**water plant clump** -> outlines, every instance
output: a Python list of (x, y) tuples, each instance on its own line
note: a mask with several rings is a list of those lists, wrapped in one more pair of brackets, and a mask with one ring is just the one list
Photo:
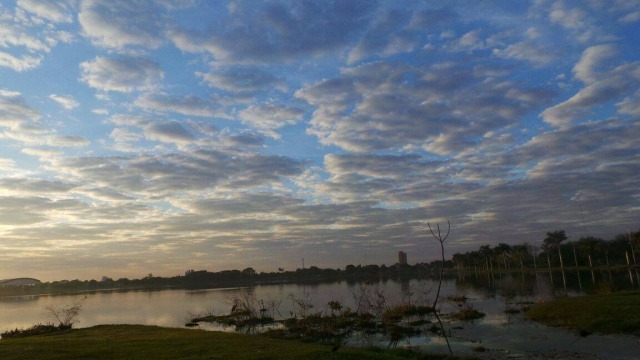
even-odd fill
[(253, 316), (248, 310), (242, 309), (227, 315), (210, 315), (203, 317), (195, 318), (188, 322), (191, 326), (200, 322), (213, 322), (227, 326), (235, 326), (237, 330), (241, 330), (252, 327), (272, 324), (276, 321), (272, 317), (266, 316)]
[(485, 313), (479, 311), (473, 307), (469, 305), (465, 305), (457, 312), (450, 314), (449, 316), (451, 319), (463, 321), (471, 321), (479, 319), (484, 317)]
[(372, 288), (369, 284), (364, 284), (354, 295), (355, 308), (345, 307), (339, 302), (334, 300), (327, 303), (328, 309), (323, 311), (314, 309), (308, 297), (300, 297), (290, 296), (292, 307), (289, 317), (277, 320), (263, 312), (255, 311), (258, 307), (255, 303), (261, 304), (261, 300), (251, 299), (248, 304), (235, 298), (231, 314), (221, 315), (209, 315), (192, 319), (189, 323), (212, 322), (227, 326), (234, 326), (238, 330), (252, 329), (266, 325), (276, 325), (262, 328), (262, 332), (273, 337), (341, 345), (350, 339), (359, 339), (368, 342), (370, 337), (387, 339), (392, 345), (403, 339), (425, 333), (426, 327), (431, 324), (435, 313), (433, 307), (425, 305), (406, 302), (392, 304), (383, 293)]

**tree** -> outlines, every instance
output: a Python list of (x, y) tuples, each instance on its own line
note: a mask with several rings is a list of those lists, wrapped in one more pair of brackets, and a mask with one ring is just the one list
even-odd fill
[(450, 233), (450, 228), (451, 228), (449, 220), (447, 220), (448, 228), (446, 233), (444, 237), (443, 237), (438, 223), (436, 223), (437, 233), (433, 230), (429, 222), (427, 223), (429, 230), (434, 238), (440, 243), (442, 263), (440, 269), (438, 286), (434, 302), (432, 308), (444, 336), (450, 355), (452, 352), (446, 332), (439, 316), (436, 308), (443, 278), (443, 274), (445, 263), (444, 242), (448, 237)]
[(245, 276), (252, 276), (256, 275), (256, 271), (253, 268), (249, 267), (242, 270), (242, 275)]
[(492, 251), (490, 245), (484, 245), (479, 248), (480, 255), (481, 253), (485, 258), (486, 266), (487, 270), (493, 270), (492, 262), (491, 259)]
[(77, 318), (82, 308), (84, 302), (88, 297), (86, 296), (74, 304), (59, 308), (57, 308), (51, 305), (49, 306), (45, 306), (44, 309), (47, 312), (58, 322), (58, 327), (61, 329), (71, 329), (73, 325), (77, 320)]
[(560, 230), (552, 232), (547, 232), (547, 237), (543, 241), (543, 247), (547, 252), (547, 256), (549, 252), (549, 249), (553, 247), (557, 247), (559, 256), (560, 264), (561, 268), (563, 268), (563, 262), (562, 253), (560, 247), (560, 243), (568, 239), (566, 235), (564, 230)]
[(546, 250), (551, 247), (555, 247), (560, 245), (560, 243), (568, 239), (566, 235), (564, 230), (557, 230), (559, 231), (547, 232), (547, 236), (543, 241), (543, 246)]

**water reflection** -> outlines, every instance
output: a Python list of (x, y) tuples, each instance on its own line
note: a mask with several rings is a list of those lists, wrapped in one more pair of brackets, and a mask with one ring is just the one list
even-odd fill
[[(465, 295), (469, 304), (486, 314), (484, 318), (473, 322), (447, 321), (445, 327), (451, 333), (453, 352), (493, 358), (520, 355), (530, 358), (548, 358), (552, 352), (556, 358), (567, 358), (569, 353), (579, 353), (586, 358), (593, 356), (602, 359), (636, 359), (640, 349), (637, 338), (630, 336), (604, 336), (594, 335), (584, 338), (565, 330), (552, 328), (524, 320), (521, 310), (533, 302), (563, 296), (613, 289), (633, 288), (626, 271), (586, 270), (578, 272), (574, 270), (562, 272), (465, 273), (444, 280), (442, 296)], [(338, 301), (345, 307), (353, 306), (354, 295), (363, 283), (342, 281), (328, 284), (301, 285), (293, 284), (266, 285), (249, 288), (233, 288), (198, 290), (120, 291), (97, 292), (90, 294), (80, 315), (78, 326), (85, 327), (101, 324), (139, 324), (181, 327), (193, 317), (209, 314), (228, 314), (235, 298), (245, 292), (266, 303), (271, 300), (278, 300), (276, 313), (287, 318), (294, 309), (294, 298), (305, 298), (314, 304), (314, 311), (330, 312), (328, 301)], [(68, 295), (0, 298), (0, 331), (29, 326), (50, 321), (42, 309), (46, 306), (59, 307), (75, 303), (86, 294)], [(393, 281), (385, 280), (370, 284), (392, 303), (410, 300), (414, 303), (432, 303), (437, 283), (432, 280)], [(434, 352), (447, 352), (446, 344), (441, 337), (425, 331), (426, 335), (405, 339), (396, 346), (419, 346)], [(232, 327), (203, 323), (199, 326), (207, 330), (234, 331)], [(443, 300), (440, 305), (444, 313), (456, 311), (457, 304)], [(383, 339), (370, 337), (366, 341), (383, 343)]]
[(499, 292), (506, 297), (510, 293), (520, 295), (524, 294), (535, 295), (544, 299), (563, 294), (572, 295), (617, 290), (629, 290), (637, 288), (629, 279), (627, 271), (615, 271), (609, 270), (579, 270), (523, 272), (470, 274), (461, 274), (455, 279), (460, 287), (466, 284), (492, 292)]

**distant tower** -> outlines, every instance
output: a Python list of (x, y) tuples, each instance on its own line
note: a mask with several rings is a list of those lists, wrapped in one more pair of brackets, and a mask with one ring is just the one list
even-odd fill
[(401, 265), (407, 265), (407, 255), (405, 252), (401, 251), (399, 251), (398, 254), (398, 264)]

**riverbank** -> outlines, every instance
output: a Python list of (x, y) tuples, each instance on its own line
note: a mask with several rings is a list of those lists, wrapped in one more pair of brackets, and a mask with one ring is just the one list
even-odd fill
[(640, 291), (627, 291), (623, 292), (589, 295), (574, 297), (566, 297), (533, 305), (526, 314), (529, 319), (551, 326), (563, 327), (577, 331), (584, 335), (591, 333), (610, 334), (629, 334), (640, 335)]
[(52, 334), (0, 340), (0, 358), (6, 360), (30, 358), (35, 359), (186, 359), (330, 359), (362, 359), (397, 360), (406, 359), (443, 360), (466, 359), (442, 355), (421, 354), (404, 350), (377, 350), (341, 348), (334, 352), (331, 345), (325, 345), (270, 338), (265, 336), (148, 326), (134, 325), (101, 325), (95, 327), (73, 330)]

